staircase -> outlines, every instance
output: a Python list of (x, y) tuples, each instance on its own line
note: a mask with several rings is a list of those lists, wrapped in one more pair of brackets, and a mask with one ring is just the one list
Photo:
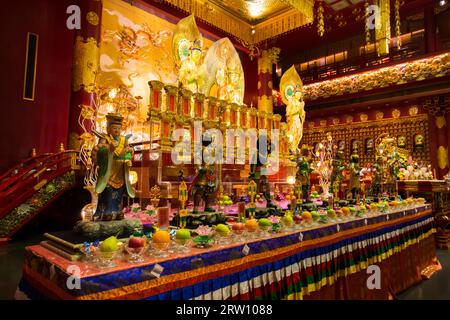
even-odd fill
[(0, 176), (0, 244), (5, 244), (10, 240), (12, 235), (52, 203), (56, 199), (60, 197), (63, 193), (75, 185), (75, 170), (80, 169), (77, 163), (78, 151), (69, 150), (51, 154), (43, 154), (26, 159)]

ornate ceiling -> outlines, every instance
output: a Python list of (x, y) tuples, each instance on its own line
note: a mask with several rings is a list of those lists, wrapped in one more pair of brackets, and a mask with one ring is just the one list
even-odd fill
[(210, 0), (210, 2), (225, 10), (235, 16), (251, 25), (254, 25), (258, 23), (266, 20), (274, 16), (285, 12), (292, 9), (285, 1), (275, 0)]
[(186, 12), (192, 14), (196, 17), (234, 36), (239, 40), (248, 44), (256, 44), (293, 30), (305, 25), (312, 23), (314, 19), (314, 0), (152, 0), (158, 2), (165, 2)]

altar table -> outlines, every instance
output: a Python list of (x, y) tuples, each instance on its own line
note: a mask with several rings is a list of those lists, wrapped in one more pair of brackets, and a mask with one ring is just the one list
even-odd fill
[[(83, 262), (70, 262), (39, 245), (28, 247), (21, 280), (15, 298), (42, 299), (139, 299), (162, 300), (212, 299), (216, 300), (279, 299), (390, 299), (440, 268), (435, 254), (433, 216), (430, 204), (417, 208), (335, 223), (329, 223), (316, 227), (281, 233), (269, 238), (219, 248), (201, 249), (193, 248), (190, 253), (161, 259), (146, 257), (145, 263), (131, 264), (122, 260), (117, 262), (117, 267), (110, 269), (99, 269)], [(366, 271), (371, 264), (380, 267), (381, 285), (379, 289), (368, 289), (367, 279), (372, 275)], [(77, 289), (68, 289), (67, 282), (72, 282), (68, 270), (71, 265), (78, 266), (81, 286)]]

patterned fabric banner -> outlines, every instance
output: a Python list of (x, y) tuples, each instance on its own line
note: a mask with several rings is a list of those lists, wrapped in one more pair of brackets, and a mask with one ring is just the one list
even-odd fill
[(249, 255), (242, 253), (244, 245), (231, 247), (221, 250), (214, 250), (186, 257), (158, 262), (163, 269), (161, 276), (157, 278), (152, 274), (155, 264), (127, 268), (117, 271), (81, 276), (81, 290), (68, 290), (66, 284), (68, 276), (61, 263), (55, 267), (56, 261), (45, 256), (49, 253), (40, 247), (30, 247), (24, 268), (24, 276), (19, 286), (20, 291), (34, 299), (49, 297), (64, 299), (243, 299), (300, 299), (335, 283), (341, 279), (366, 269), (369, 265), (382, 262), (427, 239), (431, 239), (434, 232), (432, 210), (426, 210), (418, 213), (414, 210), (380, 222), (378, 216), (375, 224), (369, 224), (365, 218), (362, 222), (352, 221), (353, 225), (339, 224), (312, 230), (295, 232), (275, 238), (248, 243)]

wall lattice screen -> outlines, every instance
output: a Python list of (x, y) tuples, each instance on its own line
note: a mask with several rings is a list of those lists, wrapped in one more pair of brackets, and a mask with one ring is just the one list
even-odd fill
[[(301, 143), (314, 147), (318, 143), (324, 140), (327, 132), (331, 132), (333, 139), (333, 143), (338, 146), (340, 145), (344, 147), (345, 160), (348, 161), (352, 152), (352, 144), (356, 141), (361, 162), (364, 166), (375, 161), (376, 151), (376, 140), (382, 133), (387, 133), (392, 137), (398, 138), (402, 136), (405, 137), (405, 149), (409, 151), (415, 162), (430, 164), (430, 157), (428, 121), (428, 117), (425, 113), (420, 115), (386, 119), (372, 121), (331, 125), (323, 125), (319, 127), (311, 128), (305, 128), (305, 133)], [(424, 145), (421, 149), (414, 146), (414, 137), (419, 134), (423, 136)], [(369, 139), (373, 140), (373, 149), (367, 148), (370, 144)]]

